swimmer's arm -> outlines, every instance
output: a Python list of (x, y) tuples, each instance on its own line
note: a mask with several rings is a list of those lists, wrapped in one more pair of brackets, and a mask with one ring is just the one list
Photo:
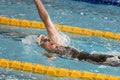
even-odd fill
[(56, 28), (51, 20), (49, 15), (42, 3), (41, 0), (34, 0), (37, 8), (40, 16), (43, 22), (44, 23), (49, 35), (50, 36), (54, 36), (56, 32), (57, 33), (58, 33)]
[(52, 55), (54, 54), (50, 53), (41, 53), (44, 55), (50, 60), (56, 60), (56, 57)]

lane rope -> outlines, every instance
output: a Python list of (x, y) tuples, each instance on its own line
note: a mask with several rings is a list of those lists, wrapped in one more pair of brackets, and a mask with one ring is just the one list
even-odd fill
[(63, 77), (76, 78), (80, 79), (95, 80), (120, 80), (120, 77), (109, 75), (96, 73), (88, 72), (84, 72), (76, 70), (72, 70), (63, 68), (56, 68), (52, 66), (47, 66), (39, 64), (35, 64), (27, 62), (22, 62), (14, 60), (4, 59), (5, 58), (0, 58), (0, 67), (7, 68), (11, 68), (13, 69), (25, 71), (35, 73), (42, 74), (50, 76), (59, 77)]
[[(116, 40), (120, 40), (120, 33), (115, 33), (109, 32), (98, 30), (94, 30), (83, 28), (76, 27), (72, 26), (69, 26), (56, 24), (54, 25), (60, 30), (64, 32), (67, 32), (75, 34), (79, 34), (92, 36), (96, 36), (103, 37)], [(43, 23), (42, 22), (32, 21), (19, 19), (15, 18), (11, 18), (5, 17), (0, 16), (0, 24), (14, 26), (24, 27), (29, 28), (37, 28), (44, 29), (45, 28)]]

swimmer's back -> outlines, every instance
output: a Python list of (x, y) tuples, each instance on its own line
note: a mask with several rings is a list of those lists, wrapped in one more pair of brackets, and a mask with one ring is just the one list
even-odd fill
[(103, 54), (97, 54), (99, 53), (95, 54), (90, 54), (86, 52), (77, 50), (77, 49), (70, 47), (64, 47), (60, 46), (58, 47), (60, 50), (61, 51), (57, 54), (61, 57), (72, 59), (76, 59), (74, 60), (78, 59), (77, 60), (90, 62), (96, 64), (101, 64), (113, 66), (120, 66), (120, 56), (107, 55)]

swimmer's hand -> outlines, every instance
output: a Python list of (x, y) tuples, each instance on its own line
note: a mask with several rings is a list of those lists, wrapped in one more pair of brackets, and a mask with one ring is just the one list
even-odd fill
[(41, 53), (44, 55), (49, 59), (47, 60), (56, 60), (56, 59), (55, 55), (54, 57), (52, 53)]

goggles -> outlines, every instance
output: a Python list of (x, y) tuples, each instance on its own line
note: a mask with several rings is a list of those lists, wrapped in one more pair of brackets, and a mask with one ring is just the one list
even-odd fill
[(50, 42), (50, 39), (46, 38), (45, 37), (42, 41), (41, 39), (43, 35), (38, 35), (38, 40), (37, 40), (39, 45), (41, 45), (46, 42)]
[(44, 41), (42, 42), (48, 42), (46, 41), (50, 42), (50, 39), (46, 38), (42, 40)]

